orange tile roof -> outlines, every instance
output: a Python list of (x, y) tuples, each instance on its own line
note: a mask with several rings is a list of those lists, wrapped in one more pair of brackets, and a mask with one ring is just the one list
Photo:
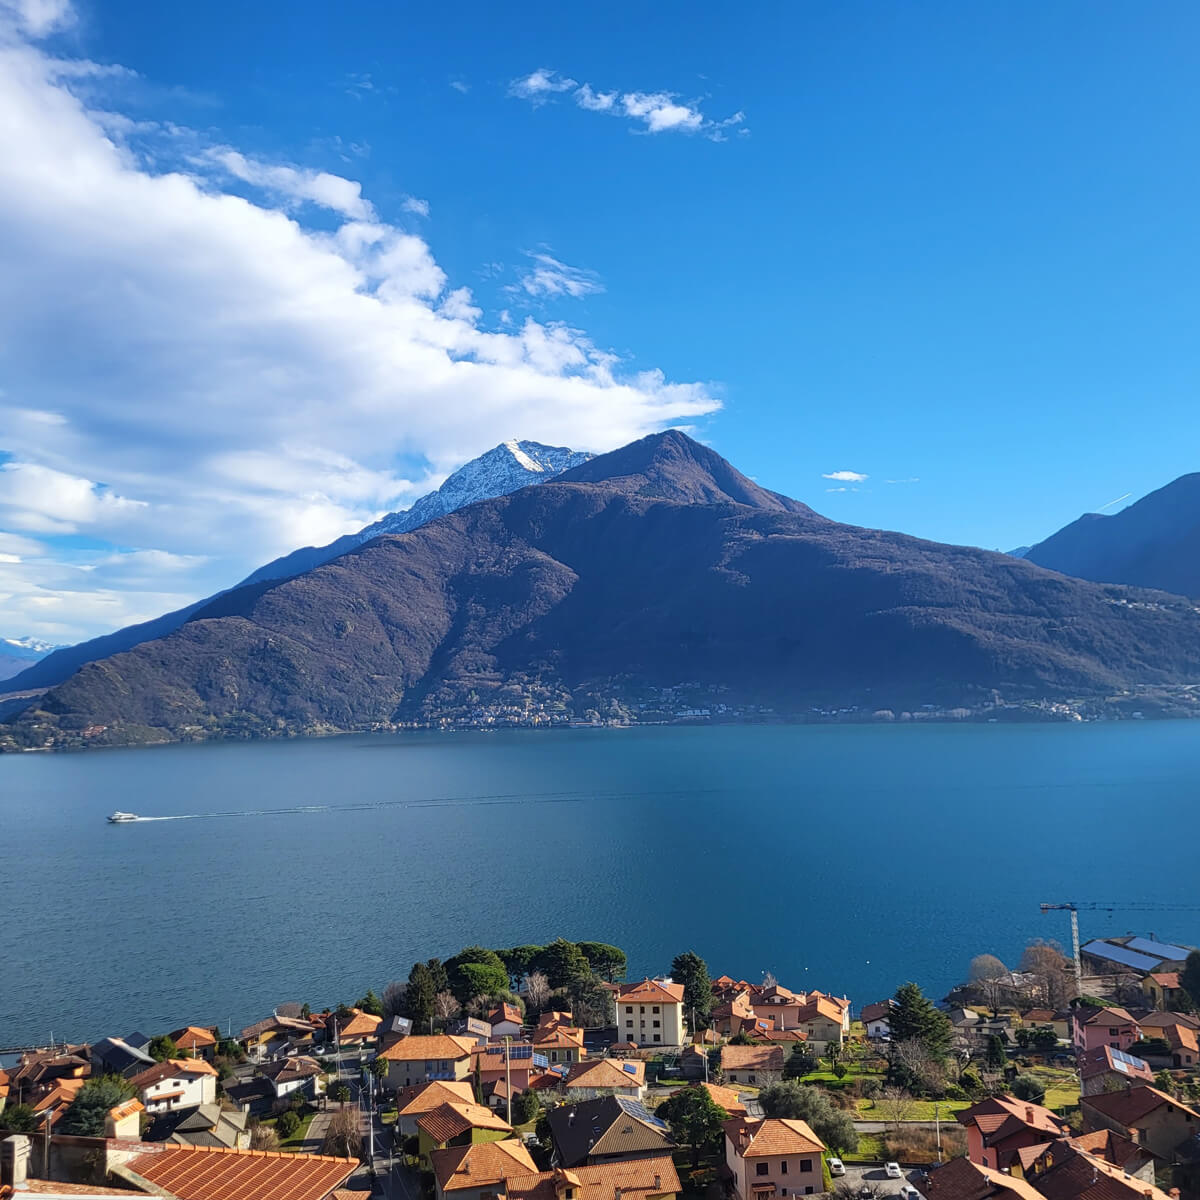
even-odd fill
[(505, 1139), (431, 1151), (430, 1159), (439, 1185), (444, 1192), (485, 1187), (494, 1188), (499, 1182), (512, 1176), (536, 1173), (536, 1166), (523, 1144), (515, 1139)]
[(639, 1003), (681, 1003), (684, 995), (684, 985), (675, 983), (665, 984), (646, 978), (642, 982), (622, 985), (617, 995), (617, 1002), (622, 1003), (634, 1002)]
[[(692, 1086), (703, 1088), (714, 1102), (732, 1117), (746, 1114), (746, 1108), (742, 1103), (736, 1090), (705, 1082), (701, 1082)], [(671, 1095), (678, 1095), (689, 1088), (676, 1089)]]
[(553, 1010), (544, 1012), (539, 1016), (538, 1023), (539, 1028), (561, 1025), (570, 1026), (573, 1020), (573, 1014), (569, 1011)]
[(782, 1046), (773, 1044), (761, 1045), (729, 1045), (721, 1048), (721, 1066), (723, 1070), (759, 1070), (763, 1071), (782, 1070), (784, 1054)]
[(1036, 1130), (1058, 1136), (1066, 1132), (1066, 1123), (1047, 1108), (1029, 1101), (1023, 1101), (1010, 1096), (997, 1096), (988, 1098), (957, 1114), (958, 1121), (965, 1125), (976, 1124), (985, 1135), (993, 1134), (1009, 1122), (1013, 1122), (1013, 1132), (1019, 1127)]
[(1103, 1093), (1082, 1097), (1081, 1104), (1093, 1108), (1128, 1128), (1162, 1105), (1167, 1104), (1200, 1121), (1200, 1113), (1153, 1087), (1143, 1085), (1110, 1093)]
[(608, 1089), (639, 1087), (645, 1084), (645, 1062), (629, 1060), (618, 1063), (610, 1059), (601, 1059), (571, 1064), (564, 1084), (568, 1088)]
[(322, 1200), (331, 1191), (342, 1184), (359, 1165), (357, 1159), (337, 1158), (329, 1156), (163, 1144), (162, 1149), (140, 1154), (128, 1163), (127, 1169), (154, 1186), (164, 1189), (179, 1200)]
[(447, 1102), (425, 1113), (417, 1119), (416, 1125), (432, 1138), (435, 1144), (442, 1144), (471, 1129), (501, 1130), (511, 1133), (512, 1129), (509, 1123), (485, 1106), (473, 1103), (457, 1102), (453, 1103)]
[(505, 1192), (509, 1200), (556, 1200), (559, 1184), (577, 1189), (581, 1200), (610, 1200), (614, 1195), (650, 1197), (678, 1193), (682, 1188), (671, 1156), (663, 1155), (649, 1158), (615, 1161), (598, 1164), (511, 1177), (506, 1181)]
[(477, 1044), (474, 1039), (441, 1034), (429, 1035), (408, 1035), (380, 1052), (379, 1056), (389, 1061), (456, 1060), (468, 1057)]
[(821, 1017), (841, 1025), (845, 1005), (834, 998), (818, 993), (813, 993), (804, 1005), (802, 1005), (795, 1018), (799, 1022), (811, 1021)]
[(370, 1037), (375, 1035), (383, 1017), (373, 1015), (356, 1008), (352, 1008), (350, 1017), (339, 1020), (337, 1027), (339, 1040), (344, 1040), (354, 1037)]
[(1180, 979), (1180, 974), (1177, 972), (1167, 972), (1163, 973), (1151, 973), (1148, 977), (1164, 988), (1173, 990), (1181, 988)]
[(204, 1075), (216, 1076), (218, 1072), (213, 1066), (202, 1059), (169, 1059), (146, 1069), (130, 1079), (130, 1083), (140, 1090), (150, 1086), (159, 1081), (177, 1075), (189, 1075), (193, 1076)]
[(582, 1048), (584, 1036), (584, 1030), (565, 1026), (554, 1026), (556, 1027), (540, 1028), (533, 1033), (532, 1042), (534, 1046), (542, 1048)]
[(80, 1078), (65, 1078), (57, 1081), (51, 1090), (38, 1099), (32, 1106), (35, 1112), (40, 1112), (59, 1104), (68, 1104), (72, 1102), (87, 1080)]
[(140, 1100), (133, 1098), (118, 1105), (109, 1110), (109, 1116), (115, 1121), (121, 1120), (144, 1110), (144, 1106)]
[(403, 1089), (397, 1095), (398, 1112), (402, 1115), (412, 1115), (431, 1111), (444, 1103), (472, 1103), (474, 1098), (472, 1085), (468, 1080), (453, 1082), (435, 1081)]
[(1187, 1025), (1179, 1023), (1164, 1027), (1163, 1033), (1172, 1049), (1181, 1049), (1190, 1051), (1195, 1054), (1200, 1054), (1200, 1042), (1197, 1038), (1196, 1030)]
[(209, 1029), (195, 1026), (188, 1026), (183, 1029), (173, 1032), (170, 1037), (180, 1049), (194, 1049), (215, 1045), (217, 1040)]
[(488, 1019), (491, 1024), (498, 1024), (506, 1021), (516, 1023), (519, 1027), (522, 1023), (522, 1016), (520, 1010), (508, 1003), (503, 1003), (489, 1015)]
[(777, 1155), (823, 1153), (825, 1146), (806, 1122), (796, 1119), (762, 1118), (735, 1118), (724, 1123), (726, 1133), (736, 1153), (743, 1158)]

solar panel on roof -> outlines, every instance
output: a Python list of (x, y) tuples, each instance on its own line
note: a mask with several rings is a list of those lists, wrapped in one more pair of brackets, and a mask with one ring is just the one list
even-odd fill
[(1160, 960), (1182, 961), (1187, 959), (1189, 952), (1187, 948), (1140, 937), (1135, 937), (1125, 944), (1128, 949), (1154, 957)]
[(1147, 972), (1153, 969), (1161, 960), (1137, 953), (1101, 940), (1094, 940), (1081, 947), (1081, 952), (1102, 959), (1114, 962)]
[(666, 1123), (649, 1112), (641, 1102), (628, 1097), (615, 1097), (618, 1104), (624, 1112), (642, 1121), (662, 1129), (668, 1128)]
[(535, 1053), (532, 1056), (532, 1061), (534, 1066), (544, 1069), (548, 1067), (549, 1061), (546, 1055)]
[(1123, 1071), (1127, 1073), (1131, 1071), (1140, 1071), (1148, 1069), (1148, 1064), (1143, 1060), (1113, 1047), (1110, 1052), (1116, 1066)]
[(631, 1074), (637, 1074), (636, 1068), (633, 1064), (629, 1063), (622, 1063), (622, 1069), (627, 1072)]

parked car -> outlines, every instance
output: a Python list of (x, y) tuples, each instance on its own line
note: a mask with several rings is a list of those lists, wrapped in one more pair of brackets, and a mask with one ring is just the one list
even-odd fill
[(903, 1178), (903, 1174), (899, 1164), (895, 1161), (886, 1163), (884, 1168), (886, 1177), (890, 1179), (899, 1179)]
[(906, 1183), (899, 1190), (898, 1195), (905, 1200), (922, 1200), (922, 1197), (915, 1187)]
[(839, 1158), (835, 1157), (831, 1157), (827, 1161), (829, 1172), (832, 1177), (840, 1177), (845, 1175), (846, 1171), (845, 1166)]

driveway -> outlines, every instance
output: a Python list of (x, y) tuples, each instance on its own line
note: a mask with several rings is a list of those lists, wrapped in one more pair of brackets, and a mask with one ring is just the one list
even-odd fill
[(898, 1195), (900, 1187), (905, 1183), (912, 1184), (919, 1192), (921, 1187), (920, 1174), (918, 1170), (905, 1171), (903, 1180), (888, 1179), (882, 1165), (847, 1165), (845, 1176), (833, 1180), (835, 1188), (840, 1185), (850, 1184), (855, 1190), (865, 1185), (878, 1189), (879, 1194), (887, 1196)]

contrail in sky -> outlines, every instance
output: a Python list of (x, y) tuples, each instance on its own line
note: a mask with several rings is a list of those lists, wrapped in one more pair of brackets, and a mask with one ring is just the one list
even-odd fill
[(1125, 493), (1125, 494), (1115, 499), (1100, 507), (1097, 511), (1103, 511), (1129, 498), (1133, 493)]

